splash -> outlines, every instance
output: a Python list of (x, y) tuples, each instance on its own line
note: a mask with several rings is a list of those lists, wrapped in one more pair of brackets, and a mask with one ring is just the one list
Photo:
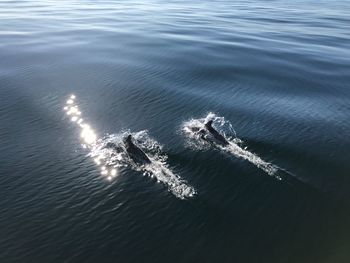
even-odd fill
[[(187, 136), (188, 139), (186, 143), (190, 147), (197, 150), (204, 150), (214, 147), (224, 152), (231, 154), (235, 156), (246, 160), (250, 162), (270, 175), (275, 177), (280, 180), (281, 179), (276, 173), (278, 170), (278, 168), (272, 164), (265, 161), (255, 154), (241, 147), (242, 143), (243, 143), (240, 139), (236, 137), (236, 133), (233, 128), (230, 122), (223, 117), (218, 116), (213, 113), (209, 113), (205, 118), (196, 119), (192, 119), (183, 123), (182, 129), (183, 133)], [(205, 125), (209, 120), (213, 120), (213, 125), (218, 132), (227, 140), (228, 144), (225, 146), (218, 144), (205, 127)]]
[[(81, 136), (83, 143), (83, 147), (89, 149), (89, 155), (101, 169), (101, 175), (110, 181), (117, 177), (121, 167), (128, 167), (152, 178), (155, 178), (157, 182), (165, 185), (172, 194), (181, 199), (193, 197), (196, 193), (195, 189), (187, 184), (188, 183), (171, 170), (167, 163), (167, 155), (163, 153), (162, 146), (148, 135), (147, 131), (142, 131), (135, 133), (126, 131), (116, 134), (105, 135), (99, 139), (97, 135), (90, 125), (83, 120), (82, 114), (75, 100), (76, 96), (72, 95), (67, 101), (64, 109), (73, 122), (81, 129)], [(134, 142), (147, 156), (151, 160), (151, 164), (137, 164), (128, 154), (123, 141), (130, 134), (132, 135)]]

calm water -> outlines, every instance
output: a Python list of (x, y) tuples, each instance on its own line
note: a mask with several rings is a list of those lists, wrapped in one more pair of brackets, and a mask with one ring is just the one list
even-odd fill
[[(350, 1), (342, 1), (188, 1), (27, 1), (0, 1), (0, 262), (309, 262), (350, 262), (350, 132)], [(82, 147), (81, 131), (63, 109), (70, 94), (75, 94), (79, 108), (101, 141), (127, 130), (134, 132), (148, 130), (148, 135), (161, 146), (169, 171), (198, 193), (193, 197), (182, 200), (167, 186), (131, 167), (122, 167), (113, 179), (108, 181), (89, 154), (92, 149)], [(202, 148), (191, 145), (182, 130), (186, 121), (205, 117), (210, 111), (230, 122), (239, 139), (243, 141), (242, 148), (279, 168), (282, 177), (281, 181), (248, 161), (213, 147)]]

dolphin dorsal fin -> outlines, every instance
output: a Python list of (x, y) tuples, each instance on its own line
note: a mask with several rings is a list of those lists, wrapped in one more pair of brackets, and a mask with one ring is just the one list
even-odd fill
[(212, 126), (213, 120), (210, 120), (204, 125), (208, 128), (212, 128)]
[(129, 134), (126, 138), (125, 141), (127, 143), (132, 143), (132, 135)]

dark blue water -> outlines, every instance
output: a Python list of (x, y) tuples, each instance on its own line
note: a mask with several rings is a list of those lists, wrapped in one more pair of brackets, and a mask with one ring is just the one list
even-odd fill
[[(0, 262), (316, 262), (350, 262), (350, 257), (350, 153), (350, 1), (158, 1), (27, 1), (0, 1)], [(175, 195), (167, 185), (127, 165), (119, 169), (117, 176), (108, 181), (101, 173), (101, 169), (89, 155), (91, 147), (82, 147), (81, 131), (63, 109), (70, 94), (75, 94), (79, 108), (101, 141), (127, 130), (133, 133), (148, 129), (148, 135), (161, 146), (171, 173), (197, 191), (194, 197), (182, 199)], [(231, 124), (242, 143), (241, 148), (278, 167), (282, 180), (270, 175), (249, 161), (212, 146), (202, 148), (191, 145), (182, 130), (186, 121), (205, 117), (211, 111)]]

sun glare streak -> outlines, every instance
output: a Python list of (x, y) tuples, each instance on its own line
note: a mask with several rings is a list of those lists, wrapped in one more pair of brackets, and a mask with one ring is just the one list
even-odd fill
[[(91, 149), (96, 143), (98, 139), (97, 133), (93, 130), (89, 124), (85, 123), (83, 118), (81, 117), (82, 113), (79, 108), (75, 100), (76, 96), (72, 94), (66, 102), (66, 106), (64, 106), (64, 110), (69, 117), (72, 122), (77, 124), (77, 125), (81, 130), (80, 134), (83, 144), (83, 148)], [(104, 156), (100, 154), (98, 157), (94, 158), (94, 162), (101, 168), (101, 175), (105, 177), (109, 182), (116, 177), (118, 173), (116, 168), (105, 163)]]
[(89, 126), (84, 126), (86, 127), (83, 127), (81, 132), (81, 136), (86, 144), (90, 145), (96, 142), (97, 138), (96, 134), (95, 133)]
[(110, 173), (112, 177), (113, 176), (116, 176), (117, 172), (117, 170), (116, 169), (112, 169)]

